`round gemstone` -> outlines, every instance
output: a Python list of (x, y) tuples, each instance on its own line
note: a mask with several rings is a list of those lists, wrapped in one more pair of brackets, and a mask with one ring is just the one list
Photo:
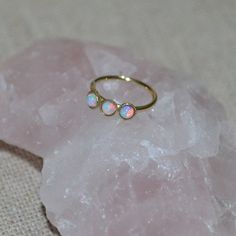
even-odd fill
[(131, 104), (122, 104), (122, 105), (119, 112), (120, 116), (124, 119), (131, 119), (135, 114), (135, 107)]
[(117, 109), (117, 104), (113, 101), (108, 100), (104, 101), (101, 108), (104, 114), (109, 116), (114, 114), (115, 113)]
[(94, 108), (97, 107), (98, 103), (98, 98), (96, 94), (92, 92), (90, 92), (87, 96), (87, 103), (90, 108)]

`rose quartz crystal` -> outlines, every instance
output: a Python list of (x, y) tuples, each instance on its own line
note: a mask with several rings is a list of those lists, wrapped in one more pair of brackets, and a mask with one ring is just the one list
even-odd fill
[[(112, 48), (97, 44), (88, 44), (67, 40), (53, 40), (38, 43), (7, 62), (1, 67), (0, 80), (0, 138), (6, 142), (23, 148), (43, 157), (44, 161), (41, 199), (46, 207), (49, 220), (55, 225), (63, 236), (216, 236), (236, 236), (236, 152), (235, 137), (227, 124), (223, 108), (204, 88), (177, 74), (151, 64), (141, 59), (134, 59), (123, 50)], [(147, 82), (159, 92), (159, 101), (153, 108), (136, 114), (132, 120), (124, 121), (117, 115), (107, 118), (97, 109), (93, 110), (87, 107), (86, 98), (90, 81), (96, 77), (108, 74), (123, 74), (135, 77)], [(109, 97), (132, 102), (138, 105), (146, 102), (150, 98), (141, 89), (125, 83), (115, 82), (107, 82), (100, 86), (101, 93)]]

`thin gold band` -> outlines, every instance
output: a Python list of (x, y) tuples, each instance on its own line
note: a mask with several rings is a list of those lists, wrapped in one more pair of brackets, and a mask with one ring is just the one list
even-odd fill
[[(124, 119), (129, 119), (133, 117), (136, 112), (136, 110), (144, 110), (149, 108), (153, 106), (157, 101), (158, 97), (156, 92), (152, 87), (145, 83), (139, 80), (129, 77), (122, 75), (121, 76), (117, 75), (106, 75), (108, 76), (104, 76), (97, 78), (91, 82), (90, 87), (90, 91), (87, 96), (90, 96), (88, 104), (90, 108), (95, 108), (99, 105), (101, 105), (100, 107), (106, 116), (107, 115), (113, 115), (116, 111), (117, 110), (120, 112), (120, 116)], [(152, 100), (150, 103), (143, 105), (136, 106), (130, 103), (117, 104), (114, 100), (108, 99), (102, 96), (97, 89), (96, 86), (97, 82), (111, 80), (121, 80), (127, 82), (133, 82), (142, 87), (146, 90), (148, 91), (152, 98)], [(110, 111), (106, 112), (106, 105), (109, 109), (109, 105), (111, 108), (116, 107), (116, 110), (113, 112)], [(105, 104), (103, 110), (103, 105), (106, 101), (109, 104)], [(91, 106), (91, 102), (92, 100), (92, 104)], [(127, 114), (123, 113), (126, 112)]]
[(158, 97), (157, 94), (154, 89), (145, 83), (139, 80), (129, 77), (123, 75), (119, 76), (115, 75), (111, 75), (107, 76), (103, 76), (98, 78), (91, 82), (90, 88), (92, 92), (93, 91), (97, 93), (102, 97), (100, 93), (97, 91), (96, 87), (96, 83), (101, 81), (104, 80), (120, 80), (128, 82), (133, 82), (145, 88), (150, 93), (152, 97), (152, 101), (149, 103), (145, 105), (139, 106), (135, 106), (136, 110), (142, 110), (147, 109), (153, 106), (156, 102)]

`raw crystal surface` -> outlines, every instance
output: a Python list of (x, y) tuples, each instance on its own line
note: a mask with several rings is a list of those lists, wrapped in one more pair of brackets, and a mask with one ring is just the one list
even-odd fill
[[(222, 106), (199, 85), (175, 73), (159, 67), (142, 59), (135, 59), (123, 50), (90, 43), (82, 43), (69, 40), (52, 40), (38, 43), (3, 64), (0, 71), (0, 138), (6, 142), (28, 150), (44, 158), (41, 197), (43, 203), (46, 207), (49, 220), (55, 225), (63, 236), (210, 236), (236, 236), (236, 152), (235, 137), (227, 123)], [(149, 83), (158, 91), (159, 101), (152, 109), (140, 112), (131, 120), (125, 121), (117, 115), (108, 118), (97, 109), (88, 109), (86, 97), (91, 79), (106, 74), (123, 74), (135, 77)], [(118, 101), (125, 100), (138, 105), (144, 104), (149, 98), (143, 91), (129, 84), (122, 84), (116, 81), (100, 85), (101, 93), (110, 98), (114, 98)]]

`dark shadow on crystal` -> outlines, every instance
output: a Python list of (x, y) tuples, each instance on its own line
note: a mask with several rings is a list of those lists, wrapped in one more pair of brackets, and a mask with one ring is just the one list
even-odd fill
[[(55, 233), (55, 236), (58, 235), (59, 236), (60, 234), (55, 226), (54, 226), (47, 220), (47, 223), (49, 228), (54, 235)], [(44, 206), (42, 204), (42, 211), (46, 219), (47, 219), (46, 213), (46, 210)]]
[(10, 145), (2, 141), (0, 141), (0, 150), (9, 152), (14, 154), (18, 156), (17, 157), (28, 162), (29, 164), (37, 170), (41, 172), (43, 164), (43, 161), (41, 157), (35, 155), (30, 152), (20, 148), (16, 146)]

